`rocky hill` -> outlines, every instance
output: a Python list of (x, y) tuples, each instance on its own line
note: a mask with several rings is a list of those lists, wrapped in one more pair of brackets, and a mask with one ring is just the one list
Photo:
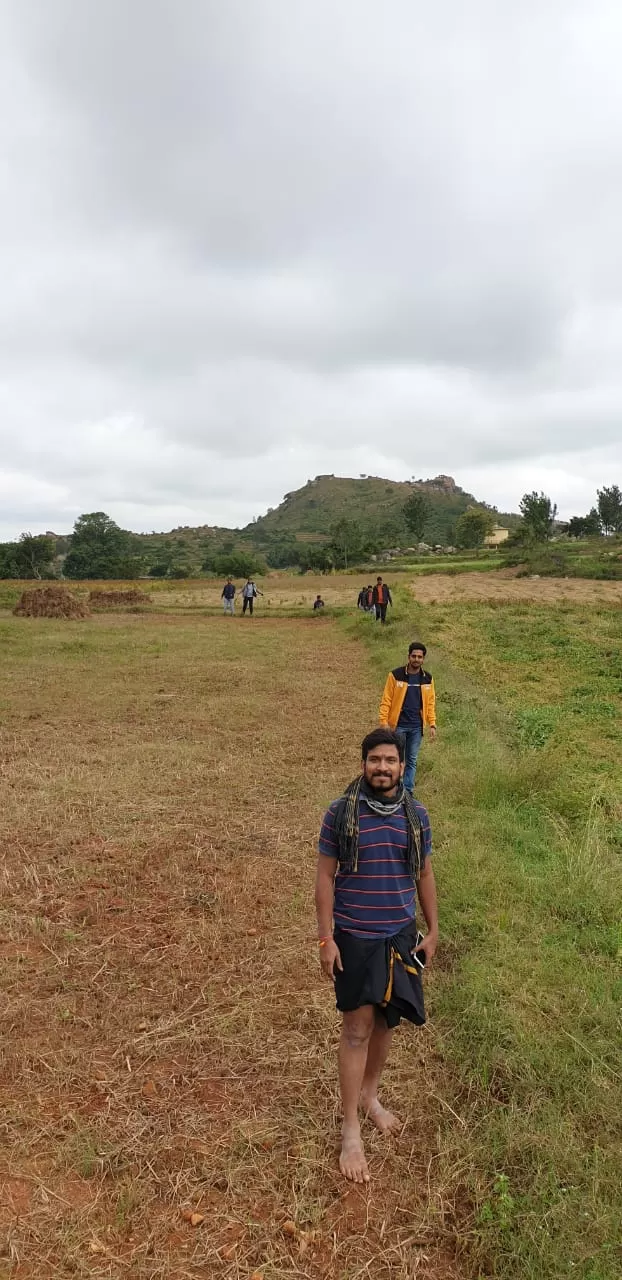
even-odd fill
[[(216, 556), (250, 549), (265, 557), (273, 566), (285, 566), (297, 563), (296, 548), (302, 543), (322, 543), (329, 540), (333, 526), (344, 518), (357, 524), (375, 547), (406, 546), (414, 541), (403, 519), (404, 503), (413, 490), (423, 491), (429, 508), (423, 539), (433, 545), (453, 543), (456, 518), (476, 499), (458, 486), (451, 476), (440, 475), (432, 479), (399, 482), (373, 476), (353, 478), (322, 475), (308, 481), (303, 487), (285, 495), (281, 504), (240, 530), (207, 525), (179, 527), (168, 532), (135, 535), (135, 550), (147, 570), (159, 565), (163, 572), (180, 576), (196, 573)], [(58, 556), (64, 556), (70, 545), (70, 536), (52, 535), (56, 538)], [(498, 520), (511, 528), (519, 517), (500, 514)]]
[[(477, 500), (457, 485), (452, 477), (443, 474), (429, 480), (393, 481), (380, 477), (364, 476), (354, 479), (325, 474), (309, 481), (301, 488), (285, 495), (280, 505), (255, 521), (241, 532), (258, 545), (267, 545), (286, 537), (318, 540), (328, 535), (332, 525), (338, 520), (344, 518), (358, 522), (363, 528), (376, 530), (385, 545), (413, 542), (403, 520), (403, 506), (413, 489), (425, 493), (428, 504), (428, 515), (424, 535), (425, 542), (446, 544), (453, 540), (456, 518)], [(516, 521), (517, 516), (499, 516), (499, 521), (510, 525)]]

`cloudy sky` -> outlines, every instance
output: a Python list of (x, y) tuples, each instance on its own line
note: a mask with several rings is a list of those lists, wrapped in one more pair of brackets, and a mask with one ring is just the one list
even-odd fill
[(135, 531), (198, 523), (243, 524), (317, 473), (406, 477), (449, 473), (478, 497), (513, 510), (525, 489), (545, 489), (568, 517), (593, 505), (596, 486), (622, 480), (622, 12), (618, 0), (435, 0), (21, 0), (0, 0), (0, 539), (47, 528), (66, 532), (79, 512), (102, 509)]

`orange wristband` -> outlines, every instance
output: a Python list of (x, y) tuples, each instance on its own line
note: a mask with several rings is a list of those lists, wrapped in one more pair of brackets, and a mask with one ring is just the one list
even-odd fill
[(320, 939), (319, 940), (319, 944), (320, 948), (324, 947), (328, 941), (333, 941), (332, 934)]

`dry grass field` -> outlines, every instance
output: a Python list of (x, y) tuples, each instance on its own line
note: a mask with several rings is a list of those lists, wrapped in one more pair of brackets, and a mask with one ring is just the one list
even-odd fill
[(387, 1078), (389, 1097), (405, 1116), (404, 1133), (394, 1142), (369, 1134), (372, 1190), (345, 1189), (335, 1168), (338, 1124), (334, 1051), (338, 1026), (331, 993), (319, 977), (312, 905), (314, 846), (322, 809), (357, 769), (357, 744), (374, 720), (377, 690), (358, 643), (324, 620), (277, 620), (140, 614), (100, 616), (77, 622), (0, 617), (1, 711), (0, 748), (1, 1026), (0, 1276), (29, 1280), (69, 1277), (129, 1277), (139, 1280), (277, 1280), (288, 1277), (394, 1280), (449, 1280), (455, 1270), (455, 1210), (437, 1166), (441, 1097), (433, 1030), (405, 1030)]
[[(622, 583), (575, 578), (517, 578), (515, 569), (490, 570), (486, 572), (428, 573), (413, 577), (412, 573), (379, 564), (378, 569), (394, 591), (406, 591), (422, 604), (480, 602), (547, 604), (557, 602), (610, 605), (622, 604)], [(321, 593), (328, 615), (355, 608), (360, 587), (366, 582), (375, 581), (375, 570), (355, 574), (303, 575), (274, 571), (257, 582), (263, 594), (255, 603), (256, 615), (264, 617), (310, 617), (316, 595)], [(145, 602), (112, 605), (115, 612), (124, 606), (128, 612), (221, 614), (222, 579), (199, 578), (187, 580), (139, 580), (135, 584), (123, 581), (67, 582), (66, 587), (89, 607), (89, 594), (97, 601), (100, 594), (135, 589), (145, 594)], [(0, 609), (14, 606), (23, 591), (33, 588), (33, 581), (5, 581), (0, 583)], [(235, 612), (241, 613), (241, 600), (238, 595)]]
[(517, 577), (514, 569), (507, 569), (483, 573), (469, 572), (453, 576), (440, 573), (418, 577), (412, 586), (416, 597), (423, 604), (468, 601), (488, 601), (513, 604), (523, 601), (543, 605), (556, 602), (566, 602), (577, 605), (590, 604), (608, 605), (622, 604), (622, 582), (573, 578)]
[[(144, 1280), (620, 1280), (621, 1079), (619, 1067), (622, 652), (619, 583), (510, 579), (494, 573), (409, 579), (387, 573), (397, 603), (384, 629), (354, 610), (358, 578), (270, 577), (254, 619), (221, 617), (218, 582), (144, 584), (153, 600), (74, 621), (10, 616), (24, 583), (0, 585), (0, 1079), (0, 1280), (125, 1277)], [(427, 979), (429, 1020), (424, 1031), (402, 1030), (387, 1075), (387, 1095), (406, 1123), (396, 1141), (368, 1133), (371, 1189), (345, 1188), (337, 1172), (336, 1016), (330, 991), (319, 978), (312, 900), (315, 843), (322, 810), (357, 769), (360, 737), (374, 723), (381, 683), (415, 633), (426, 641), (439, 692), (440, 740), (421, 752), (417, 791), (432, 813), (441, 909), (441, 948)], [(319, 588), (327, 615), (313, 618), (309, 608)], [(98, 583), (71, 584), (81, 599)]]

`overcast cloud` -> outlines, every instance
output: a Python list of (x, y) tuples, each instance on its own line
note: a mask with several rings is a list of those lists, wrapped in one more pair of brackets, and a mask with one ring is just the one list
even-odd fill
[(524, 490), (544, 487), (567, 517), (593, 505), (596, 486), (622, 480), (622, 10), (617, 0), (524, 0), (517, 6), (493, 0), (384, 0), (94, 0), (0, 0), (0, 537), (15, 537), (22, 529), (68, 531), (79, 512), (100, 509), (137, 531), (200, 523), (243, 524), (317, 473), (382, 474), (396, 479), (449, 473), (480, 498), (514, 511)]

